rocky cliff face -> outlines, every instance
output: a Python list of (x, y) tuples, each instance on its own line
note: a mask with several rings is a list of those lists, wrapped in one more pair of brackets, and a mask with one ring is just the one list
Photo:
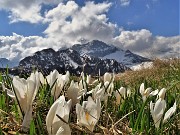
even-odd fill
[(76, 51), (71, 49), (67, 49), (63, 50), (55, 51), (52, 49), (47, 49), (37, 52), (32, 56), (27, 57), (20, 61), (19, 66), (20, 69), (24, 70), (24, 72), (31, 72), (31, 70), (36, 69), (42, 70), (43, 72), (48, 73), (53, 70), (56, 69), (61, 73), (65, 73), (66, 70), (70, 71), (70, 73), (77, 75), (78, 75), (83, 71), (86, 73), (95, 75), (99, 73), (99, 69), (100, 71), (100, 73), (103, 74), (106, 72), (115, 72), (117, 73), (126, 71), (124, 70), (129, 70), (129, 68), (120, 63), (119, 64), (116, 60), (110, 59), (101, 59), (97, 57), (93, 57), (88, 55), (84, 55), (82, 56)]
[(131, 51), (127, 50), (123, 50), (112, 45), (109, 45), (101, 41), (95, 40), (94, 41), (86, 43), (87, 44), (77, 44), (71, 47), (74, 51), (75, 50), (81, 54), (79, 55), (83, 55), (86, 54), (86, 55), (98, 57), (104, 59), (113, 59), (120, 63), (122, 63), (127, 66), (133, 66), (134, 64), (138, 64), (143, 62), (150, 61), (150, 60), (146, 58), (133, 53)]
[(48, 73), (53, 70), (56, 69), (61, 73), (65, 73), (65, 71), (69, 71), (73, 74), (78, 75), (83, 71), (86, 73), (95, 75), (99, 73), (100, 70), (101, 75), (105, 73), (106, 72), (114, 72), (116, 73), (123, 72), (130, 69), (129, 66), (147, 61), (151, 61), (148, 59), (133, 53), (131, 51), (127, 50), (118, 49), (117, 47), (110, 45), (107, 44), (101, 41), (95, 40), (94, 41), (86, 43), (87, 44), (77, 44), (67, 49), (61, 49), (57, 51), (55, 51), (51, 48), (42, 50), (37, 52), (32, 56), (27, 57), (20, 61), (19, 66), (19, 70), (20, 68), (22, 72), (26, 72), (26, 73), (30, 72), (34, 69), (38, 69), (46, 73), (47, 72)]

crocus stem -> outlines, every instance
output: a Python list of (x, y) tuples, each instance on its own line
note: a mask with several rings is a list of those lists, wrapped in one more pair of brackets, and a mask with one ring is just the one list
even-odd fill
[(23, 131), (27, 132), (29, 128), (31, 122), (32, 114), (32, 109), (33, 111), (32, 106), (33, 105), (29, 105), (27, 110), (23, 119), (22, 128)]

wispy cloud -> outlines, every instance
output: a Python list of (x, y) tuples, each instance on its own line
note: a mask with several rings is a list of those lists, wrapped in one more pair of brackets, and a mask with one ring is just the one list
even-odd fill
[(132, 0), (120, 0), (121, 7), (122, 6), (129, 6), (131, 1)]
[(125, 49), (128, 49), (138, 54), (148, 57), (162, 57), (160, 58), (167, 57), (176, 57), (180, 55), (179, 53), (180, 49), (179, 45), (180, 43), (180, 36), (167, 37), (159, 36), (153, 36), (151, 32), (150, 31), (145, 29), (140, 29), (142, 30), (132, 31), (121, 31), (121, 33), (120, 35), (115, 37), (114, 40), (114, 44), (118, 47)]
[(41, 12), (42, 4), (51, 4), (53, 5), (63, 1), (63, 0), (31, 0), (14, 0), (16, 1), (8, 0), (1, 0), (0, 3), (0, 9), (3, 9), (9, 12), (10, 12), (9, 19), (10, 19), (10, 23), (16, 23), (14, 22), (24, 21), (32, 23), (38, 23), (42, 21), (43, 19), (40, 10)]
[(146, 8), (149, 9), (150, 9), (150, 5), (148, 4), (146, 4)]

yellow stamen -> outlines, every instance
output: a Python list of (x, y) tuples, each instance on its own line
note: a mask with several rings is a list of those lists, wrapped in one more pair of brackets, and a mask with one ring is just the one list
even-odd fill
[(85, 116), (87, 121), (89, 121), (89, 113), (87, 112), (85, 112)]

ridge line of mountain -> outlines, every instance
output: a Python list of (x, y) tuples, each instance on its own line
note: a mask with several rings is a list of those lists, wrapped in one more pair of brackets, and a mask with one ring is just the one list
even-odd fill
[(131, 69), (127, 66), (144, 62), (151, 60), (135, 54), (128, 50), (125, 51), (116, 47), (112, 45), (109, 45), (101, 41), (95, 40), (92, 41), (85, 44), (76, 44), (69, 48), (65, 49), (60, 49), (56, 51), (51, 48), (41, 50), (36, 52), (31, 56), (26, 57), (19, 62), (18, 68), (19, 72), (23, 72), (28, 73), (35, 69), (41, 70), (48, 73), (53, 70), (56, 69), (61, 73), (66, 73), (64, 72), (68, 70), (73, 74), (78, 75), (83, 71), (88, 74), (92, 74), (94, 75), (98, 74), (100, 69), (101, 74), (104, 74), (106, 72), (113, 72), (117, 73), (126, 71)]

